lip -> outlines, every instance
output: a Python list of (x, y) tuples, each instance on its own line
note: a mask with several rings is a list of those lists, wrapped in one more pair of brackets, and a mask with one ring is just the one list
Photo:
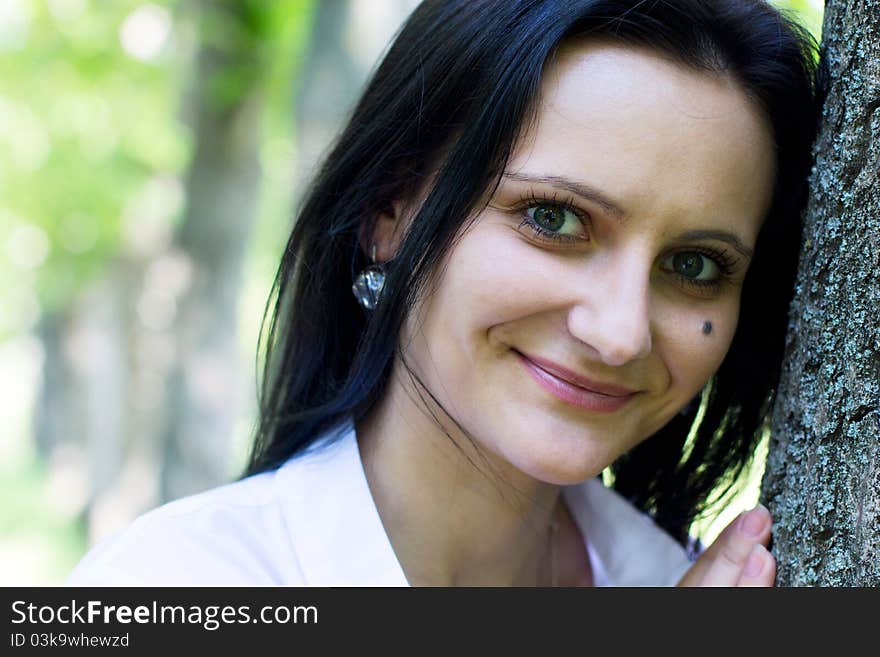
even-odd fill
[(536, 382), (559, 399), (588, 410), (603, 412), (612, 412), (622, 407), (639, 392), (638, 391), (620, 386), (595, 381), (576, 374), (554, 363), (538, 358), (531, 357), (515, 351), (522, 364)]
[(639, 391), (625, 387), (596, 381), (575, 373), (551, 361), (518, 352), (516, 353), (558, 378), (581, 388), (609, 396), (618, 397), (629, 396)]

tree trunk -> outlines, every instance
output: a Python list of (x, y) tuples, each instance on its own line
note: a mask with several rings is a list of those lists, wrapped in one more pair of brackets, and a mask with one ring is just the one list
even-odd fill
[(200, 46), (192, 92), (195, 150), (186, 181), (186, 212), (173, 243), (188, 284), (180, 299), (174, 328), (175, 344), (174, 367), (167, 381), (161, 493), (163, 501), (194, 493), (228, 480), (231, 437), (242, 384), (238, 366), (237, 309), (242, 261), (256, 215), (259, 196), (260, 90), (266, 63), (264, 57), (267, 4), (237, 0), (205, 0), (202, 9)]
[(880, 281), (880, 77), (880, 0), (828, 0), (825, 10), (822, 51), (827, 93), (819, 135), (815, 147), (816, 161), (805, 219), (805, 231), (782, 377), (773, 417), (771, 441), (762, 493), (775, 521), (773, 550), (778, 562), (778, 585), (880, 586)]
[(320, 0), (316, 9), (316, 16), (310, 46), (296, 98), (298, 145), (297, 187), (302, 187), (312, 178), (316, 166), (345, 121), (358, 98), (368, 75), (378, 62), (380, 56), (404, 21), (417, 5), (419, 0)]

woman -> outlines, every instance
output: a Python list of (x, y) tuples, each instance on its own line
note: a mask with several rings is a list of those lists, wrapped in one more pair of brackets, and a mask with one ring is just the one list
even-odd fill
[[(692, 564), (686, 551), (689, 526), (746, 467), (765, 425), (781, 363), (815, 118), (811, 40), (762, 1), (427, 0), (410, 17), (376, 73), (306, 198), (278, 271), (256, 442), (245, 479), (162, 507), (92, 552), (72, 576), (71, 583), (270, 583), (332, 585), (773, 585), (776, 564), (767, 550), (772, 519), (762, 506), (742, 515)], [(614, 490), (596, 478), (608, 467)]]

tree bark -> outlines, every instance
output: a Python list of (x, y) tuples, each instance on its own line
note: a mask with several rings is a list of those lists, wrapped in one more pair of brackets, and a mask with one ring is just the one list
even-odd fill
[(782, 586), (880, 586), (880, 281), (880, 76), (880, 0), (828, 0), (825, 10), (821, 61), (827, 92), (815, 153), (816, 164), (811, 177), (803, 243), (783, 372), (771, 427), (772, 435), (761, 493), (774, 518), (773, 550), (778, 564), (777, 583)]

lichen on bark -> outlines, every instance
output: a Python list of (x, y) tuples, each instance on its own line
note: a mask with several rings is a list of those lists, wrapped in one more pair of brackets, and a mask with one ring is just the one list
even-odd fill
[(804, 217), (804, 236), (795, 293), (791, 308), (785, 360), (772, 422), (772, 434), (761, 495), (774, 517), (773, 551), (778, 562), (778, 585), (880, 586), (880, 0), (830, 0), (826, 3), (821, 53), (827, 89), (810, 182), (810, 196)]

